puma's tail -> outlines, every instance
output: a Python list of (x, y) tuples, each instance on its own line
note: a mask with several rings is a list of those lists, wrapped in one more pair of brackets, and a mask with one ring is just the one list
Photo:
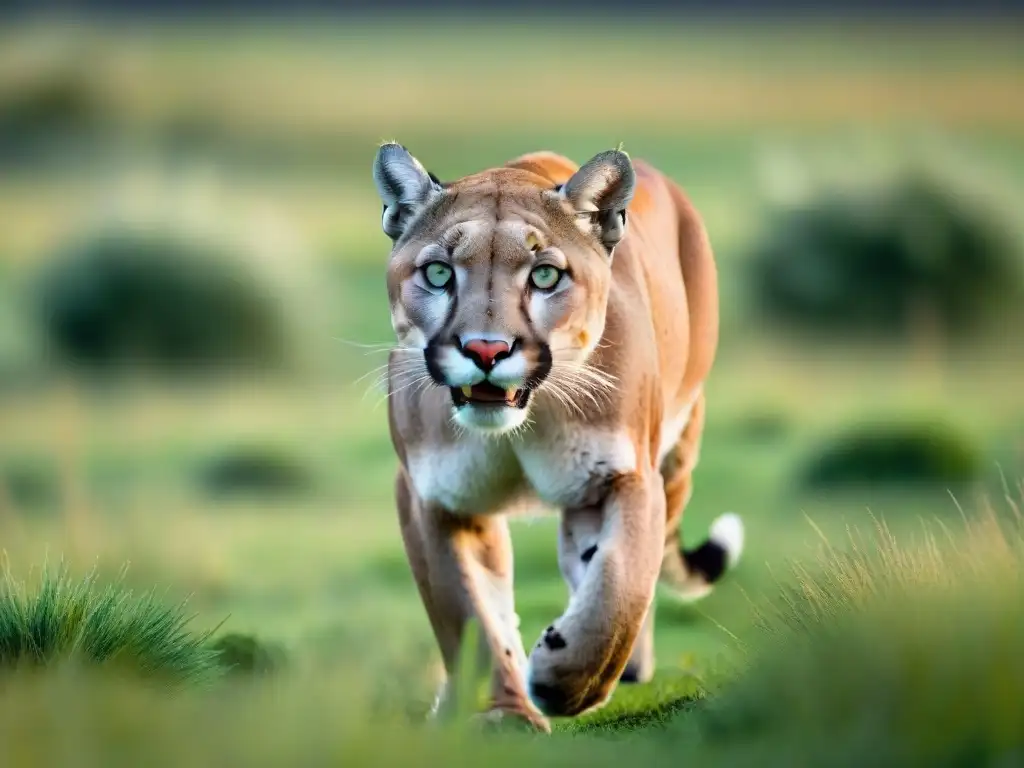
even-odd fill
[(741, 555), (744, 544), (744, 527), (740, 516), (730, 512), (717, 517), (711, 525), (707, 539), (696, 548), (686, 549), (681, 540), (665, 553), (660, 578), (661, 585), (676, 599), (683, 602), (691, 602), (701, 599), (711, 592), (714, 583), (735, 566)]

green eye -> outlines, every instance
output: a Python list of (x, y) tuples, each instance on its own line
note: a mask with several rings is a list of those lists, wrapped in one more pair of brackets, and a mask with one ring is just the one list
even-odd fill
[(427, 281), (430, 285), (436, 288), (444, 288), (449, 282), (452, 276), (452, 268), (441, 262), (431, 262), (424, 267), (424, 274)]
[(543, 290), (548, 290), (554, 287), (558, 283), (562, 273), (555, 267), (546, 265), (535, 268), (531, 273), (531, 281), (536, 288)]

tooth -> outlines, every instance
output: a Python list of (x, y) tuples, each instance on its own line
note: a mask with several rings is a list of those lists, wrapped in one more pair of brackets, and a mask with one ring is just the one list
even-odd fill
[(472, 387), (467, 385), (461, 388), (462, 393), (466, 398), (470, 398), (472, 395)]
[(506, 399), (509, 401), (514, 401), (518, 389), (514, 387), (511, 387), (506, 390)]

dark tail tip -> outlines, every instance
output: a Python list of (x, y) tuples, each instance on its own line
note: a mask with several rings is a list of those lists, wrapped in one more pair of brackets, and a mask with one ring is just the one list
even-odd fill
[(741, 518), (733, 513), (725, 513), (712, 523), (707, 540), (694, 549), (679, 549), (683, 567), (682, 573), (663, 573), (662, 579), (678, 599), (688, 602), (700, 599), (710, 592), (711, 585), (716, 582), (738, 562), (744, 546), (744, 528)]

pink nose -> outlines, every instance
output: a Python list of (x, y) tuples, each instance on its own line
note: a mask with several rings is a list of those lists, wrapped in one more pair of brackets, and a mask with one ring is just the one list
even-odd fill
[(467, 352), (472, 356), (485, 371), (490, 370), (498, 356), (509, 352), (509, 345), (503, 341), (490, 341), (475, 339), (466, 343), (463, 348)]

